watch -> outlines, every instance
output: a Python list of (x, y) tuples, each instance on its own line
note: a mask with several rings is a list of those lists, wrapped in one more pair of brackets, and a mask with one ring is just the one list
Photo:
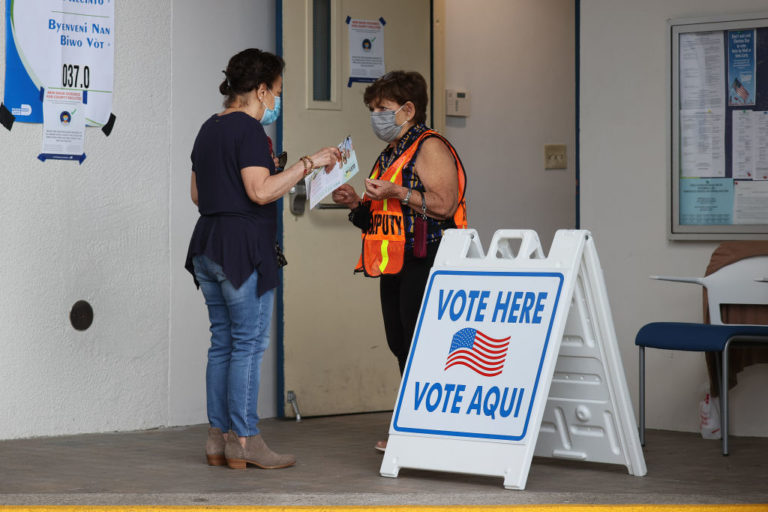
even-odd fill
[(405, 198), (400, 201), (402, 205), (408, 205), (409, 202), (412, 194), (412, 188), (409, 188)]

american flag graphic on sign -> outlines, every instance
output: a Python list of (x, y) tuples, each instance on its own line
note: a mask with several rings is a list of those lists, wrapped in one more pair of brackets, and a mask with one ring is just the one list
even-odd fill
[(454, 334), (444, 370), (457, 365), (463, 365), (481, 375), (489, 377), (498, 375), (502, 373), (507, 353), (510, 337), (499, 339), (492, 338), (473, 328), (464, 328)]
[(734, 79), (732, 87), (736, 93), (742, 100), (742, 101), (746, 101), (749, 96), (749, 93), (743, 85), (738, 79)]

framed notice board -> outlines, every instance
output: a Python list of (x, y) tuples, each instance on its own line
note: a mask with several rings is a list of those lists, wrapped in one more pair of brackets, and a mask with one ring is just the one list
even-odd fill
[(671, 66), (670, 95), (671, 128), (670, 147), (670, 200), (668, 234), (670, 239), (768, 239), (768, 14), (711, 19), (669, 20)]

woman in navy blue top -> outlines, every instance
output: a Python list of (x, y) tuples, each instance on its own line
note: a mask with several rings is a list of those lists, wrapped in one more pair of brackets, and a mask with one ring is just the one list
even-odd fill
[(201, 127), (192, 150), (191, 197), (201, 213), (190, 242), (186, 265), (203, 293), (209, 314), (211, 338), (206, 374), (207, 411), (210, 426), (206, 448), (208, 464), (244, 469), (248, 462), (263, 468), (279, 468), (294, 465), (295, 457), (272, 452), (259, 435), (257, 405), (261, 359), (269, 343), (274, 292), (278, 282), (278, 264), (276, 250), (277, 211), (275, 202), (315, 167), (331, 168), (341, 158), (337, 147), (324, 148), (277, 173), (268, 138), (262, 126), (275, 121), (280, 113), (283, 61), (281, 57), (255, 49), (246, 49), (230, 59), (220, 91), (226, 97), (223, 111), (210, 117)]

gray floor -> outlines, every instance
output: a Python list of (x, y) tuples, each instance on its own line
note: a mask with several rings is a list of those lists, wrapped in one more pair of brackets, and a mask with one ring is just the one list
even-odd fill
[(504, 490), (502, 479), (402, 469), (397, 480), (378, 476), (381, 455), (372, 446), (388, 428), (389, 413), (306, 419), (301, 422), (272, 420), (262, 422), (263, 435), (274, 449), (296, 453), (299, 463), (293, 468), (269, 471), (252, 468), (242, 471), (206, 466), (203, 449), (207, 426), (198, 426), (127, 433), (99, 434), (6, 441), (0, 442), (0, 504), (7, 505), (274, 505), (389, 505), (412, 504), (453, 505), (562, 503), (591, 504), (634, 503), (768, 503), (768, 438), (731, 438), (731, 456), (722, 457), (719, 441), (708, 441), (695, 434), (648, 430), (645, 454), (648, 473), (646, 477), (631, 477), (622, 466), (534, 458), (525, 491)]

